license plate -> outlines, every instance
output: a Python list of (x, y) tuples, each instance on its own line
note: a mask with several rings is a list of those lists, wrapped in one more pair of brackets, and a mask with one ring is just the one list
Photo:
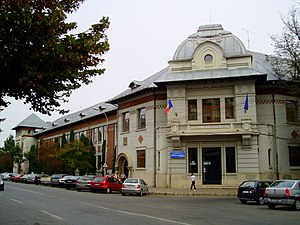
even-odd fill
[(241, 193), (250, 193), (250, 191), (244, 191)]

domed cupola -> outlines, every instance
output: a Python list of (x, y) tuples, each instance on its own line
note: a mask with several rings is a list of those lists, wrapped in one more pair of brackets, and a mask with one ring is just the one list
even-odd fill
[[(241, 40), (230, 32), (223, 29), (222, 25), (218, 24), (212, 24), (208, 25), (203, 25), (198, 28), (197, 33), (191, 35), (181, 43), (175, 52), (173, 59), (169, 63), (170, 67), (170, 71), (195, 70), (202, 70), (235, 67), (249, 67), (251, 63), (251, 58)], [(242, 60), (237, 60), (238, 58)]]

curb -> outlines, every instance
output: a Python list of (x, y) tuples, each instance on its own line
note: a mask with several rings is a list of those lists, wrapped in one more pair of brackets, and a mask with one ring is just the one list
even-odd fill
[(174, 195), (181, 196), (236, 196), (236, 193), (228, 193), (212, 192), (205, 193), (203, 192), (171, 192), (156, 192), (150, 191), (149, 194), (154, 195), (166, 195), (170, 196)]

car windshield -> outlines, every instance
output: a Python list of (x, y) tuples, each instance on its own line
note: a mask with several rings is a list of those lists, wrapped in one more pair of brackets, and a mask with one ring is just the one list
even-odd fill
[(138, 183), (138, 179), (128, 179), (123, 183)]
[(274, 182), (271, 186), (271, 187), (286, 188), (290, 188), (294, 185), (295, 181), (278, 181)]
[(92, 181), (95, 182), (103, 182), (104, 180), (104, 178), (102, 177), (98, 177), (100, 178), (96, 178)]
[(246, 181), (248, 182), (244, 182), (240, 187), (246, 187), (253, 188), (255, 186), (255, 182), (253, 181)]

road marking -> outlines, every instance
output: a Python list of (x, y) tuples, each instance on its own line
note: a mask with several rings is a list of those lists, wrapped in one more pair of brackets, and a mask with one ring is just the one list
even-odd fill
[(176, 224), (186, 225), (190, 225), (191, 224), (180, 222), (179, 222), (171, 220), (165, 219), (158, 217), (148, 215), (142, 214), (133, 213), (125, 211), (117, 210), (118, 212), (122, 213), (136, 216), (145, 217), (158, 220), (166, 222), (168, 222)]
[(62, 220), (63, 220), (63, 218), (56, 215), (43, 210), (40, 211), (42, 212), (57, 219)]
[(20, 201), (15, 199), (10, 199), (13, 201), (21, 204), (26, 204)]
[(98, 208), (107, 210), (110, 209), (105, 207), (99, 206), (95, 206)]
[(41, 195), (45, 196), (47, 195), (39, 192), (37, 192), (33, 191), (21, 188), (18, 188), (10, 186), (10, 188), (17, 189), (17, 190), (26, 191), (32, 193)]

